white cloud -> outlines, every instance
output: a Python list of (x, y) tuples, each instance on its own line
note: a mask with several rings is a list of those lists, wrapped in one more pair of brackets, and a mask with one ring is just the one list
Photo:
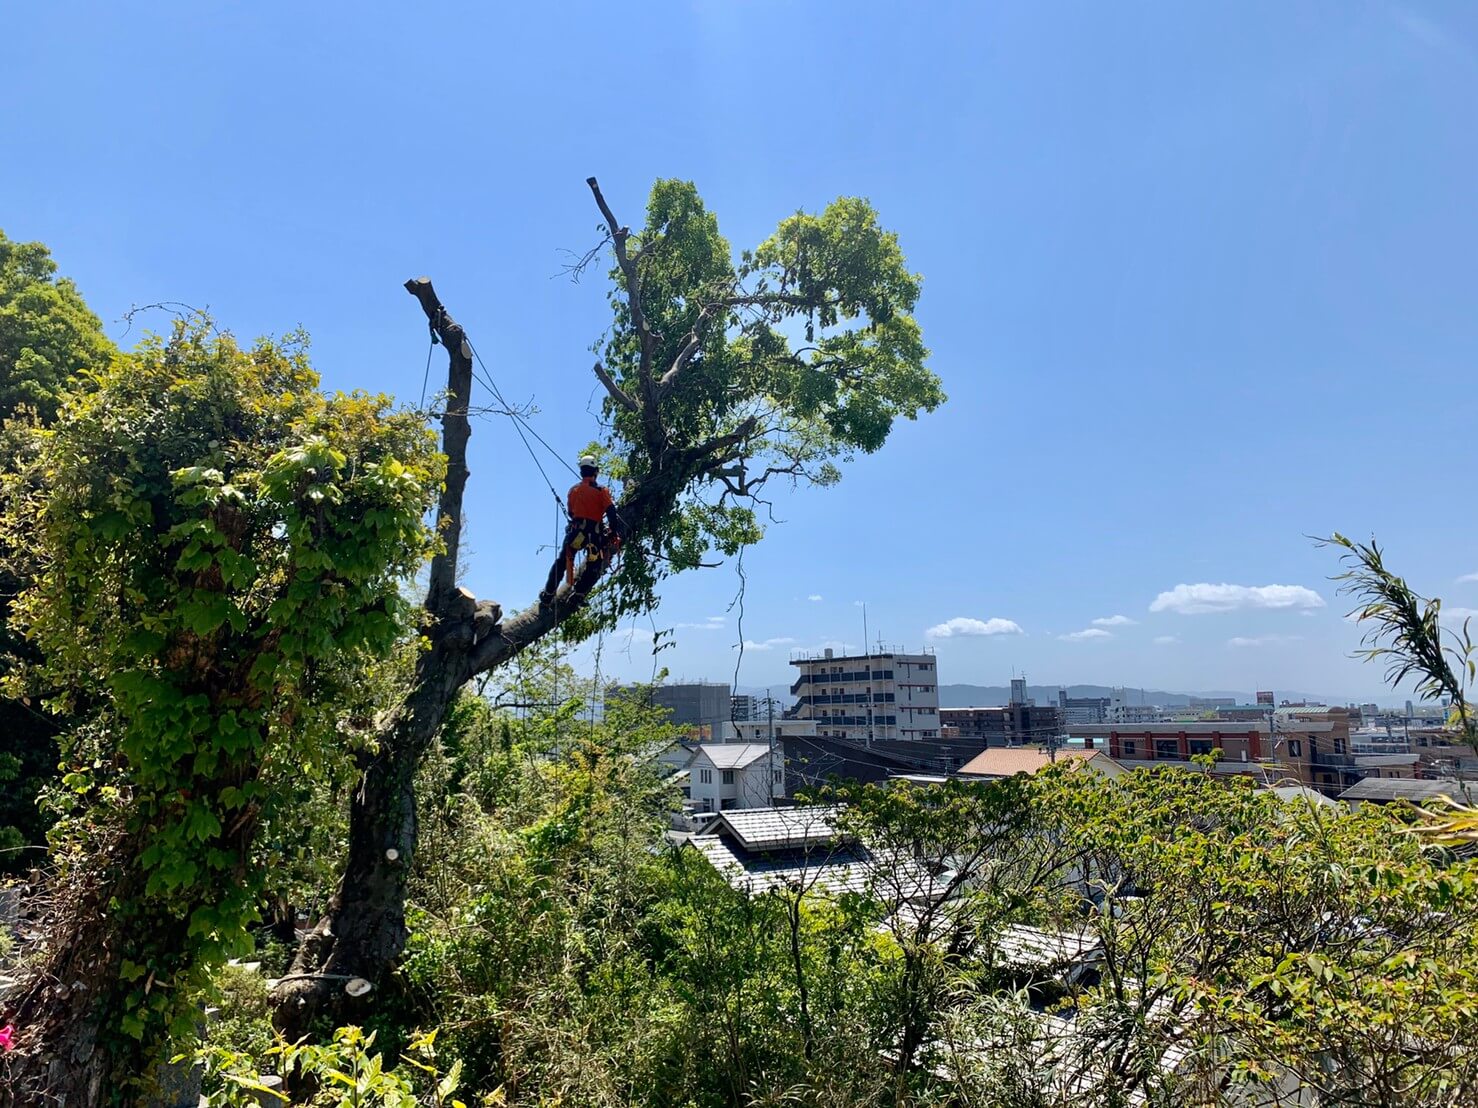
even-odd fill
[(821, 602), (824, 597), (820, 594), (811, 594), (806, 598), (811, 602)]
[(1061, 641), (1085, 641), (1112, 637), (1111, 633), (1100, 628), (1090, 628), (1057, 636)]
[(674, 625), (675, 629), (684, 629), (706, 631), (717, 631), (724, 630), (725, 616), (720, 615), (706, 617), (706, 621), (701, 623), (693, 622), (680, 622)]
[(1441, 612), (1442, 622), (1452, 625), (1460, 625), (1467, 619), (1478, 619), (1478, 609), (1466, 607), (1455, 606), (1453, 607), (1442, 607)]
[(1158, 645), (1167, 645), (1176, 644), (1181, 641), (1178, 635), (1162, 635), (1154, 638), (1153, 642)]
[(1248, 637), (1239, 636), (1228, 639), (1227, 646), (1235, 648), (1258, 648), (1264, 646), (1292, 642), (1301, 641), (1302, 636), (1294, 636), (1274, 634), (1262, 635), (1264, 636)]
[(1134, 625), (1138, 622), (1121, 614), (1116, 614), (1109, 617), (1094, 618), (1091, 622), (1094, 626), (1101, 627), (1113, 627)]
[(928, 638), (941, 638), (991, 636), (1006, 634), (1024, 634), (1022, 628), (1012, 620), (996, 617), (985, 620), (957, 616), (928, 629), (925, 633)]
[(1259, 586), (1199, 583), (1195, 584), (1179, 584), (1169, 591), (1161, 592), (1150, 605), (1150, 612), (1172, 611), (1184, 615), (1226, 612), (1242, 609), (1287, 610), (1325, 607), (1325, 601), (1318, 593), (1304, 586), (1275, 584)]
[(796, 640), (790, 637), (774, 637), (762, 641), (744, 640), (743, 647), (745, 651), (769, 651), (778, 646), (794, 644)]
[(1478, 571), (1460, 576), (1457, 580), (1458, 583), (1478, 583)]

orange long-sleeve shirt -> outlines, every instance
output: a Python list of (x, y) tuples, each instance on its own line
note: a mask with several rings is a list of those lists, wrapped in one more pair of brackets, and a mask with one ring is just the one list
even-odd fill
[(596, 484), (595, 478), (589, 478), (570, 488), (567, 499), (569, 513), (573, 518), (600, 522), (605, 518), (606, 511), (612, 507), (614, 502), (610, 492), (607, 488)]

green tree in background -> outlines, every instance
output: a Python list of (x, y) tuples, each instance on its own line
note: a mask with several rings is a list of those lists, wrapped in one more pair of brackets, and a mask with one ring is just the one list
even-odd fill
[[(81, 382), (86, 373), (103, 369), (116, 352), (70, 279), (56, 279), (56, 266), (43, 243), (16, 243), (0, 232), (0, 424), (14, 417), (51, 422), (65, 389)], [(56, 737), (68, 722), (43, 710), (40, 697), (0, 697), (0, 872), (22, 872), (42, 859), (33, 848), (43, 842), (47, 821), (37, 806), (38, 792), (46, 782), (55, 779), (58, 756)], [(9, 626), (10, 605), (24, 584), (16, 566), (0, 552), (0, 680), (40, 657)], [(11, 458), (24, 448), (19, 434), (0, 429), (0, 457)]]
[(8, 418), (24, 407), (34, 411), (44, 423), (53, 419), (66, 391), (81, 373), (104, 368), (116, 350), (104, 333), (99, 319), (93, 314), (70, 279), (56, 277), (57, 267), (43, 243), (16, 243), (0, 232), (0, 419)]

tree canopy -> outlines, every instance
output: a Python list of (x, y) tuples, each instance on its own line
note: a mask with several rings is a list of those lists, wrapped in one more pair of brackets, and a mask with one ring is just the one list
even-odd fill
[[(767, 507), (771, 482), (831, 484), (841, 477), (836, 462), (882, 447), (896, 421), (934, 410), (945, 398), (939, 379), (926, 367), (927, 352), (914, 312), (922, 280), (909, 270), (896, 234), (883, 229), (872, 205), (860, 198), (836, 199), (819, 214), (797, 213), (783, 220), (768, 239), (736, 255), (691, 182), (668, 179), (653, 185), (640, 231), (626, 229), (595, 189), (615, 256), (610, 297), (614, 321), (594, 371), (606, 387), (604, 447), (615, 475), (626, 480), (638, 521), (661, 557), (626, 559), (617, 577), (615, 612), (650, 605), (654, 580), (669, 569), (693, 567), (712, 546), (730, 555), (762, 534), (758, 511)], [(639, 495), (643, 483), (666, 482), (674, 468), (686, 479), (679, 494), (651, 504)]]
[[(0, 231), (0, 424), (18, 415), (45, 423), (54, 418), (63, 392), (85, 383), (87, 372), (103, 369), (116, 351), (71, 281), (55, 277), (57, 267), (43, 243), (15, 243)], [(56, 778), (57, 735), (68, 722), (44, 711), (37, 698), (0, 697), (0, 871), (23, 871), (38, 862), (47, 819), (37, 802), (44, 784)], [(39, 656), (9, 625), (10, 603), (23, 586), (12, 561), (0, 552), (0, 680)], [(22, 431), (0, 429), (0, 458), (22, 451)]]
[(38, 242), (15, 242), (0, 232), (0, 421), (14, 414), (23, 406), (34, 410), (43, 421), (53, 418), (65, 392), (79, 375), (106, 365), (115, 350), (96, 315), (86, 306), (72, 279), (56, 277), (57, 267), (46, 247)]

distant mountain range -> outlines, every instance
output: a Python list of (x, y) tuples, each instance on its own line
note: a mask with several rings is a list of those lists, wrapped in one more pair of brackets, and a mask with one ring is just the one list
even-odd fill
[[(946, 684), (939, 687), (941, 707), (994, 706), (1008, 704), (1010, 696), (1009, 686), (983, 686), (967, 684)], [(1187, 707), (1192, 696), (1215, 698), (1233, 697), (1239, 705), (1254, 702), (1256, 694), (1243, 691), (1220, 690), (1192, 693), (1183, 693), (1125, 688), (1125, 698), (1129, 705), (1149, 704), (1170, 707)], [(1075, 698), (1092, 698), (1111, 697), (1113, 690), (1110, 686), (1088, 685), (1068, 685), (1067, 696)], [(1043, 705), (1057, 704), (1058, 686), (1035, 686), (1027, 685), (1027, 697)], [(1278, 690), (1277, 698), (1280, 703), (1285, 700), (1328, 702), (1326, 698), (1308, 694)]]

